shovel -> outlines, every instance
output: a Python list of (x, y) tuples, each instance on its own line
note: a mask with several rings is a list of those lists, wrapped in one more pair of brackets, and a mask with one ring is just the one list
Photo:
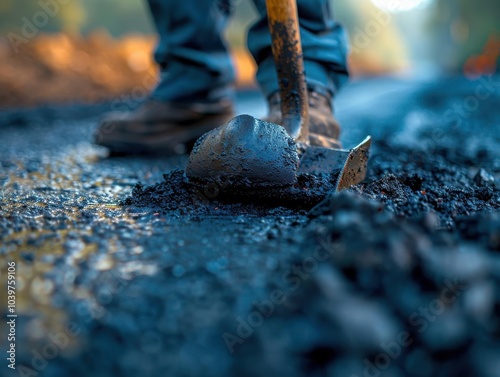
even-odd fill
[(340, 191), (364, 180), (366, 174), (371, 138), (367, 137), (362, 143), (350, 150), (333, 149), (308, 145), (308, 95), (305, 76), (296, 0), (267, 0), (267, 10), (272, 43), (272, 49), (278, 76), (281, 100), (282, 124), (278, 125), (259, 120), (249, 115), (240, 115), (226, 124), (204, 135), (197, 141), (189, 158), (186, 170), (186, 175), (191, 183), (201, 185), (215, 197), (225, 194), (247, 197), (286, 200), (286, 194), (292, 191), (296, 193), (299, 179), (308, 175), (316, 176), (329, 175), (336, 177), (330, 191)]

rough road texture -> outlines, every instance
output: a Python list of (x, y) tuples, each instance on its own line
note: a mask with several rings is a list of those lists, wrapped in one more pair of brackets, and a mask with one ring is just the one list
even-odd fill
[[(348, 193), (326, 199), (310, 212), (268, 205), (228, 204), (202, 196), (191, 196), (181, 174), (173, 170), (184, 167), (185, 158), (163, 160), (130, 158), (101, 159), (101, 151), (88, 143), (97, 116), (107, 106), (50, 108), (1, 113), (0, 181), (1, 191), (0, 226), (2, 272), (8, 260), (18, 261), (18, 369), (23, 365), (28, 375), (72, 376), (236, 376), (461, 376), (496, 377), (500, 368), (500, 201), (499, 197), (500, 153), (499, 77), (485, 82), (452, 79), (429, 83), (383, 80), (354, 84), (338, 100), (339, 117), (345, 126), (344, 143), (351, 146), (371, 132), (375, 146), (367, 180)], [(492, 88), (487, 99), (477, 97), (477, 88)]]

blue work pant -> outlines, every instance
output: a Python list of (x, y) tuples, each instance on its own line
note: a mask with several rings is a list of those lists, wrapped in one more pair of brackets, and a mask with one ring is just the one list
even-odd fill
[[(155, 59), (162, 68), (161, 81), (152, 94), (154, 98), (167, 101), (187, 102), (195, 100), (216, 101), (231, 94), (235, 73), (223, 39), (224, 28), (231, 13), (231, 0), (148, 0), (159, 35), (159, 42), (155, 54)], [(333, 19), (328, 0), (298, 0), (298, 8), (307, 82), (310, 87), (319, 92), (329, 91), (332, 95), (347, 79), (347, 39), (343, 28)], [(257, 80), (266, 96), (270, 96), (279, 89), (276, 71), (271, 48), (271, 42), (266, 11), (265, 0), (252, 0), (261, 15), (248, 32), (248, 47), (258, 65)]]

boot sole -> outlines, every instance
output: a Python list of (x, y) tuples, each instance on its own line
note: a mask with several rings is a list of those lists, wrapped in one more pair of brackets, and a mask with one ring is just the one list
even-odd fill
[(226, 123), (234, 117), (233, 113), (228, 114), (208, 115), (201, 121), (192, 123), (188, 125), (177, 125), (165, 124), (164, 131), (147, 134), (115, 131), (101, 134), (96, 143), (109, 149), (111, 155), (119, 156), (128, 155), (144, 155), (165, 156), (180, 155), (189, 153), (197, 139), (206, 133)]

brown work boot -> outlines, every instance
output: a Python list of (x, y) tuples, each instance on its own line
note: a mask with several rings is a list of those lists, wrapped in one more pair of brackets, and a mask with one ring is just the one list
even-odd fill
[[(341, 148), (342, 146), (339, 140), (340, 132), (340, 126), (333, 114), (332, 99), (330, 95), (323, 95), (311, 90), (308, 91), (309, 99), (309, 141), (311, 145), (332, 148)], [(272, 123), (281, 124), (281, 104), (279, 91), (269, 97), (269, 115), (265, 120)]]
[(188, 152), (196, 140), (205, 133), (229, 121), (234, 116), (232, 101), (224, 100), (214, 103), (174, 103), (164, 102), (152, 99), (148, 99), (134, 111), (120, 113), (116, 112), (107, 114), (101, 121), (95, 135), (95, 143), (110, 148), (111, 154), (142, 154), (163, 155), (182, 154)]

